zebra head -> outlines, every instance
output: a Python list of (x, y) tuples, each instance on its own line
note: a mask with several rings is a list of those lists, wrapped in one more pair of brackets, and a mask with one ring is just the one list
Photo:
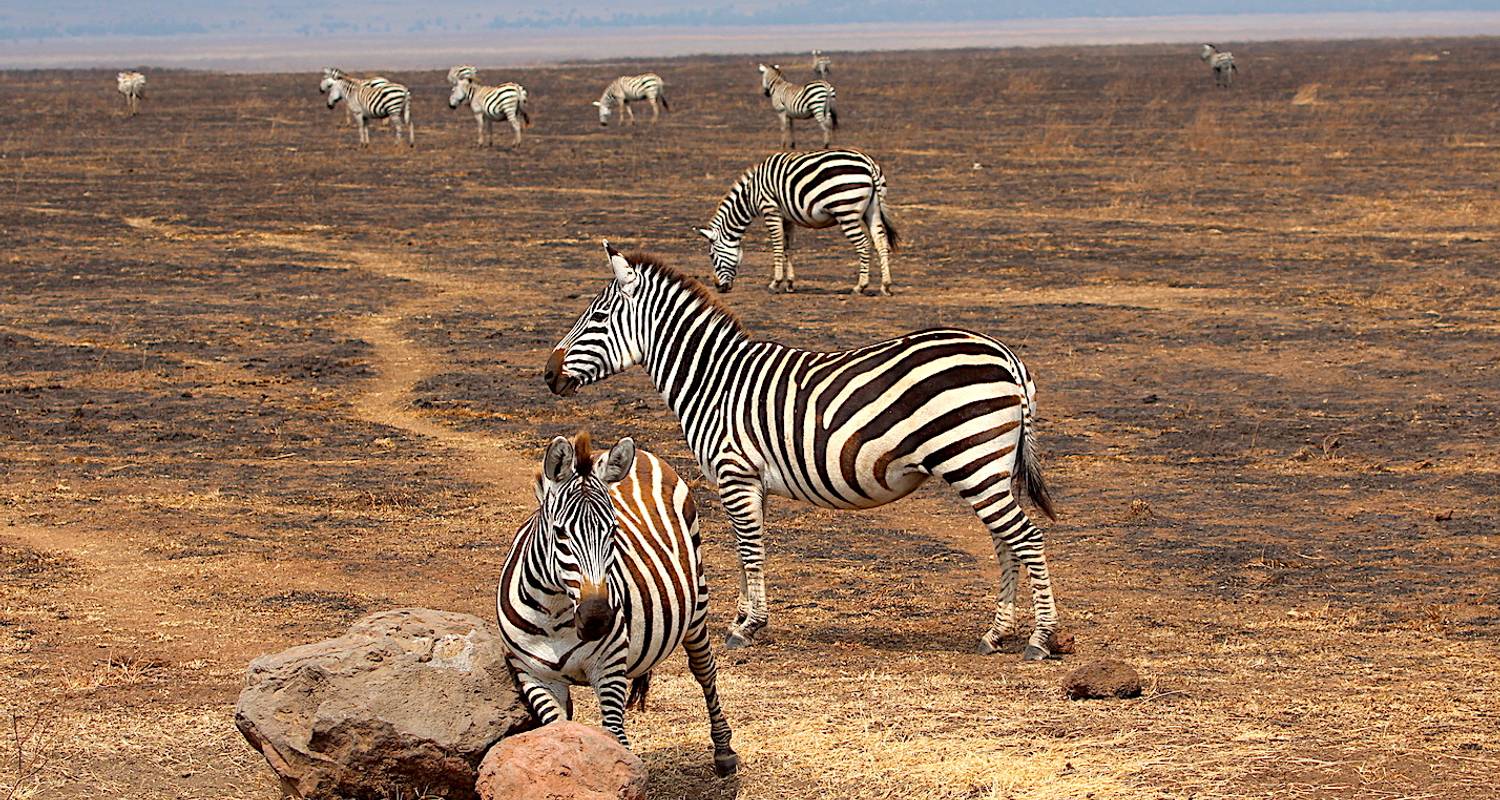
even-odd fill
[(616, 518), (609, 488), (630, 475), (637, 452), (632, 438), (622, 438), (607, 454), (593, 455), (587, 433), (580, 433), (573, 442), (561, 436), (555, 437), (546, 450), (538, 480), (539, 520), (551, 542), (556, 581), (561, 585), (573, 605), (575, 634), (584, 643), (602, 639), (613, 627), (619, 606), (608, 578), (615, 556)]
[(593, 106), (598, 108), (600, 126), (607, 126), (613, 109), (610, 95), (606, 92), (600, 101), (593, 102)]
[(342, 80), (329, 78), (325, 80), (327, 97), (326, 104), (329, 109), (334, 108), (338, 101), (345, 98), (345, 84)]
[(696, 229), (698, 233), (709, 241), (710, 260), (714, 275), (717, 290), (722, 293), (731, 292), (743, 254), (743, 240), (726, 236), (716, 224), (714, 227)]
[(543, 377), (552, 393), (559, 396), (571, 396), (581, 387), (601, 380), (639, 363), (642, 353), (635, 320), (642, 280), (639, 269), (605, 241), (604, 246), (615, 278), (602, 289), (566, 335), (555, 347), (546, 365)]
[(1213, 44), (1206, 43), (1202, 45), (1200, 53), (1200, 59), (1207, 62), (1212, 58), (1217, 49)]
[(781, 79), (781, 69), (779, 65), (774, 65), (768, 66), (764, 64), (759, 64), (758, 68), (762, 75), (762, 88), (765, 96), (770, 97), (772, 87), (776, 81)]
[(448, 102), (450, 109), (456, 109), (460, 104), (469, 100), (473, 92), (473, 85), (468, 77), (460, 79), (454, 86)]

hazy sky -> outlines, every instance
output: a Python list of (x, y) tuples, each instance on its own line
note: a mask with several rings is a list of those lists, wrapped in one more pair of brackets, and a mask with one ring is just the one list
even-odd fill
[(737, 0), (733, 2), (689, 2), (681, 0), (564, 0), (548, 3), (507, 0), (447, 0), (425, 3), (408, 0), (272, 0), (268, 2), (181, 0), (47, 0), (0, 0), (0, 41), (109, 36), (187, 36), (207, 34), (262, 36), (308, 36), (367, 33), (400, 34), (536, 28), (587, 28), (643, 26), (728, 26), (920, 21), (947, 22), (1033, 18), (1092, 17), (1364, 11), (1500, 10), (1500, 0), (1252, 0), (1224, 5), (1195, 0), (833, 0)]

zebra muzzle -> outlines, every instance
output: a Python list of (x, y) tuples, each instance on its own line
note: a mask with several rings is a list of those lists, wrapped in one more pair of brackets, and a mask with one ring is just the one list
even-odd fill
[(583, 600), (578, 604), (575, 615), (575, 632), (580, 641), (591, 642), (601, 639), (612, 629), (615, 613), (606, 597), (596, 596)]
[(551, 392), (555, 395), (565, 397), (572, 396), (577, 390), (579, 386), (578, 380), (565, 374), (563, 367), (563, 362), (566, 356), (566, 348), (558, 348), (553, 351), (544, 369), (543, 377)]

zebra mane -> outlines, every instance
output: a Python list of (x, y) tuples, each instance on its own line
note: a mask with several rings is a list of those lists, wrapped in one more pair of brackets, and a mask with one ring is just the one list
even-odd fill
[(635, 252), (625, 254), (626, 260), (638, 268), (661, 276), (669, 282), (694, 296), (704, 305), (710, 308), (720, 317), (730, 322), (738, 333), (746, 333), (744, 326), (735, 313), (726, 306), (706, 287), (696, 278), (667, 265), (653, 256)]
[(586, 480), (590, 477), (593, 464), (593, 458), (591, 450), (591, 440), (589, 432), (581, 431), (575, 435), (573, 444), (575, 452), (575, 470), (578, 477)]

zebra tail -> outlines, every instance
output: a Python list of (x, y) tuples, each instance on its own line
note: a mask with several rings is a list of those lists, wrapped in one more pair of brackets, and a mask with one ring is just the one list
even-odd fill
[(660, 102), (664, 111), (670, 112), (671, 110), (667, 98), (664, 94), (659, 94), (658, 99)]
[(518, 110), (519, 115), (525, 127), (530, 127), (532, 123), (528, 111), (523, 107), (519, 107)]
[(879, 208), (880, 219), (885, 230), (888, 248), (892, 251), (897, 250), (900, 245), (901, 239), (899, 232), (888, 212), (888, 204), (886, 198), (886, 185), (883, 173), (877, 175), (876, 198)]
[(836, 109), (830, 102), (829, 109), (829, 114), (831, 122), (831, 129), (837, 130), (839, 126)]
[(1017, 462), (1021, 471), (1021, 489), (1049, 519), (1057, 520), (1050, 492), (1044, 480), (1039, 459), (1037, 455), (1037, 447), (1033, 432), (1030, 404), (1028, 404), (1022, 423), (1022, 435), (1017, 445), (1018, 451)]
[(646, 711), (646, 701), (650, 686), (651, 675), (648, 671), (645, 675), (632, 680), (625, 706), (627, 711), (633, 707), (642, 712)]

